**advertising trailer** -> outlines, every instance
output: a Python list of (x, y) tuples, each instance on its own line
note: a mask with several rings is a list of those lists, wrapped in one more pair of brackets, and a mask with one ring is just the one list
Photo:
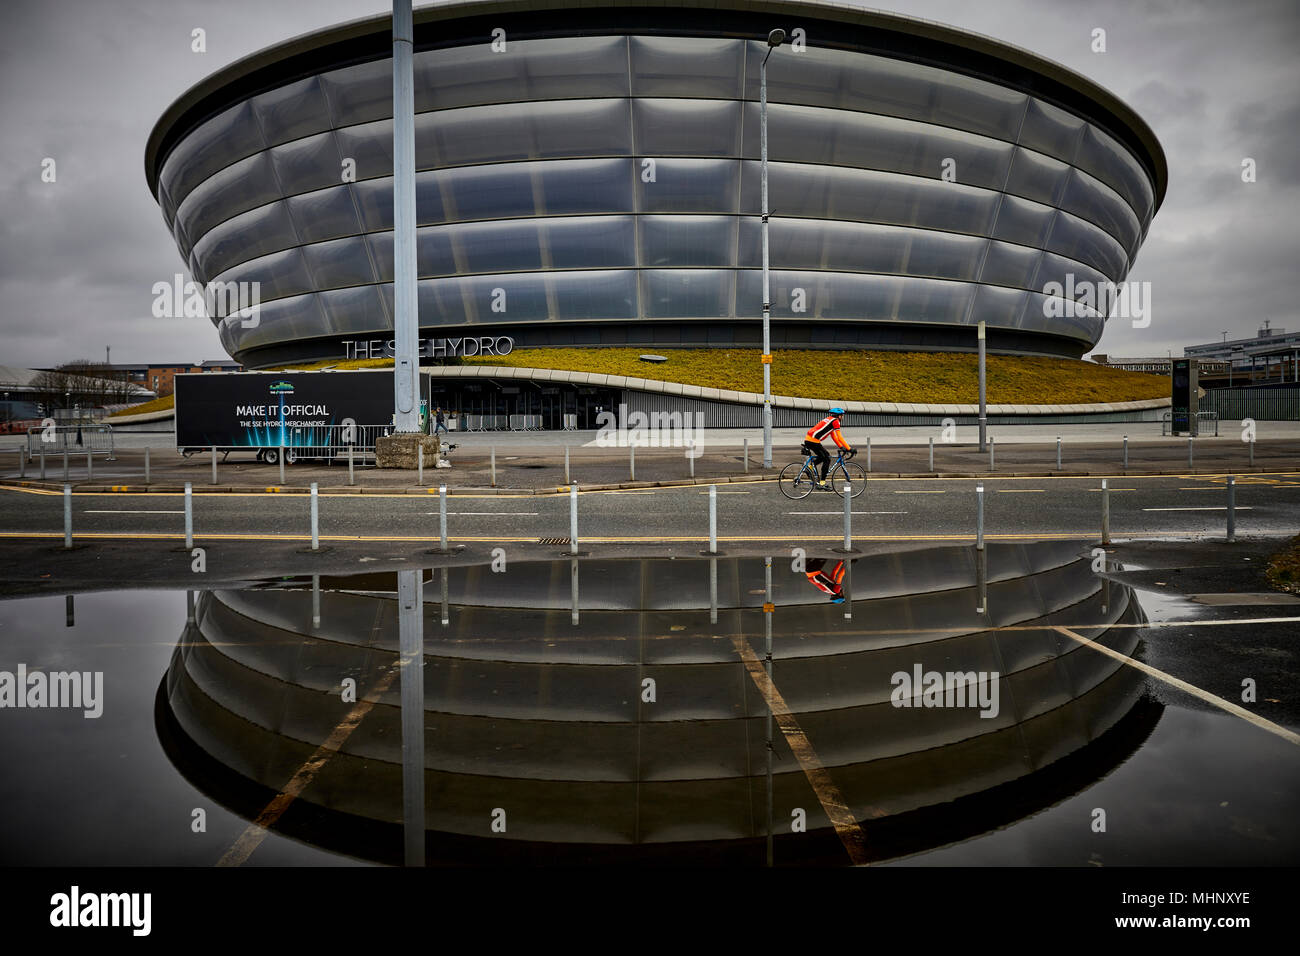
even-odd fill
[[(257, 460), (276, 464), (283, 448), (286, 464), (300, 458), (329, 459), (347, 455), (350, 446), (355, 454), (372, 455), (376, 438), (393, 430), (394, 374), (392, 369), (344, 371), (293, 371), (177, 374), (174, 380), (176, 446), (185, 456), (215, 448), (227, 454), (236, 451), (256, 452)], [(427, 430), (428, 375), (420, 375), (421, 430)]]

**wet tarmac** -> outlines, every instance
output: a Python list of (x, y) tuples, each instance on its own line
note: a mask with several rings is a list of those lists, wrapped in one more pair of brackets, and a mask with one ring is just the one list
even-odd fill
[[(1300, 769), (1289, 708), (1278, 724), (1251, 722), (1124, 661), (1129, 657), (1194, 684), (1217, 666), (1225, 689), (1240, 685), (1241, 629), (1193, 626), (1243, 614), (1134, 590), (1114, 562), (1103, 565), (1076, 541), (911, 547), (850, 558), (818, 546), (768, 557), (554, 559), (319, 578), (289, 574), (256, 587), (198, 592), (157, 590), (14, 599), (0, 603), (0, 747), (13, 771), (0, 782), (0, 863), (24, 865), (574, 864), (803, 865), (1282, 865), (1300, 860)], [(1268, 649), (1300, 636), (1300, 618), (1254, 627), (1259, 694), (1277, 700), (1295, 684), (1296, 655)], [(82, 700), (67, 699), (71, 672), (82, 674)]]

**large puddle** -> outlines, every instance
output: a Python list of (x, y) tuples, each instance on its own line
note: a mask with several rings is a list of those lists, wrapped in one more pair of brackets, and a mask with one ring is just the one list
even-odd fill
[(1141, 659), (1145, 616), (1134, 592), (1099, 575), (1077, 543), (990, 544), (982, 562), (970, 546), (923, 546), (848, 560), (824, 548), (764, 557), (563, 559), (319, 579), (292, 576), (248, 590), (118, 592), (0, 602), (0, 671), (13, 675), (11, 689), (46, 684), (46, 706), (62, 672), (104, 682), (95, 706), (0, 709), (0, 743), (11, 771), (0, 783), (0, 855), (6, 864), (637, 863), (836, 865), (867, 862), (1041, 864), (1281, 864), (1296, 860), (1300, 833), (1292, 811), (1300, 777), (1290, 744), (1229, 714), (1160, 704), (1142, 673), (1085, 641)]

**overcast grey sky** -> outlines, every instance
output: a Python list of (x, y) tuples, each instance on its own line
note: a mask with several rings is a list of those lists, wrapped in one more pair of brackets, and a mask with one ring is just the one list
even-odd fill
[[(151, 318), (152, 286), (184, 268), (145, 182), (142, 156), (148, 132), (167, 105), (193, 83), (250, 52), (295, 35), (392, 8), (386, 0), (6, 0), (0, 12), (0, 160), (10, 175), (0, 188), (0, 364), (32, 367), (83, 357), (99, 360), (111, 344), (114, 361), (186, 362), (225, 356), (207, 320)], [(1123, 319), (1112, 320), (1096, 351), (1127, 355), (1160, 355), (1188, 344), (1252, 334), (1265, 317), (1276, 327), (1300, 328), (1292, 281), (1300, 264), (1300, 4), (1293, 0), (919, 0), (864, 5), (947, 23), (1019, 45), (1084, 74), (1121, 97), (1152, 126), (1169, 156), (1170, 187), (1129, 280), (1152, 282), (1152, 323), (1140, 331)], [(190, 52), (190, 33), (196, 26), (207, 30), (207, 53)], [(1093, 53), (1090, 34), (1096, 26), (1107, 30), (1107, 53)], [(1242, 158), (1256, 159), (1258, 182), (1242, 183)], [(45, 156), (57, 161), (57, 183), (40, 181)]]

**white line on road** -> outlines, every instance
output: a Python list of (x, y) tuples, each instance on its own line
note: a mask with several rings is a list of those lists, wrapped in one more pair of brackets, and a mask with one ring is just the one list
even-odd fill
[[(457, 512), (447, 511), (448, 516), (537, 516), (539, 512), (501, 512), (483, 511)], [(439, 514), (439, 512), (426, 512), (425, 516), (434, 516)]]
[[(1141, 509), (1146, 512), (1170, 512), (1193, 511), (1227, 511), (1226, 506), (1192, 506), (1190, 507), (1179, 507), (1147, 508)], [(1238, 511), (1253, 510), (1251, 506), (1236, 506), (1234, 510)]]
[[(784, 514), (797, 516), (812, 515), (843, 515), (843, 510), (837, 510), (835, 511), (788, 512)], [(852, 514), (857, 515), (904, 515), (909, 513), (905, 511), (853, 511)]]
[(173, 515), (184, 514), (184, 510), (132, 510), (110, 509), (88, 509), (83, 511), (84, 514), (164, 514)]

